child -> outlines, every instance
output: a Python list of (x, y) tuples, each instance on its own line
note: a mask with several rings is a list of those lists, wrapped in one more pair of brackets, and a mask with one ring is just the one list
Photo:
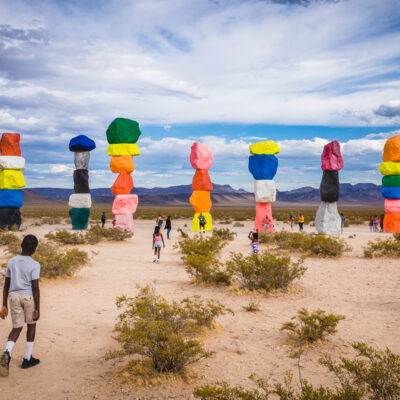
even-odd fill
[(160, 227), (156, 225), (153, 235), (153, 244), (152, 248), (154, 249), (154, 258), (153, 262), (160, 263), (160, 257), (161, 247), (162, 245), (165, 249), (165, 245), (162, 233), (160, 231)]
[(206, 222), (205, 218), (201, 212), (199, 216), (198, 218), (199, 218), (200, 231), (201, 233), (203, 228), (203, 233), (205, 233), (205, 226)]
[(258, 254), (259, 251), (258, 246), (258, 232), (256, 228), (255, 228), (249, 233), (248, 237), (252, 242), (252, 253), (254, 254)]
[(27, 323), (27, 339), (25, 356), (22, 363), (21, 368), (26, 369), (37, 365), (41, 361), (31, 356), (35, 337), (36, 323), (40, 316), (40, 293), (39, 288), (40, 264), (31, 258), (37, 248), (38, 242), (37, 238), (33, 235), (26, 235), (21, 244), (22, 250), (21, 254), (9, 260), (6, 271), (3, 293), (3, 305), (0, 314), (0, 318), (4, 319), (8, 316), (7, 299), (9, 304), (13, 327), (9, 335), (5, 351), (0, 358), (0, 375), (6, 377), (9, 375), (9, 365), (13, 348), (22, 330), (24, 323)]

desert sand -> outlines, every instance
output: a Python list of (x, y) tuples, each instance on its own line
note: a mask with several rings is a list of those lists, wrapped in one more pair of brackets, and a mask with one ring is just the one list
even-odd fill
[[(400, 265), (397, 259), (366, 259), (362, 257), (362, 248), (371, 238), (387, 236), (381, 233), (370, 233), (366, 225), (346, 228), (343, 236), (354, 250), (339, 259), (307, 258), (305, 264), (308, 268), (303, 278), (295, 283), (289, 293), (265, 296), (236, 295), (225, 288), (205, 287), (194, 285), (185, 271), (178, 251), (172, 248), (178, 237), (176, 228), (191, 224), (189, 220), (173, 221), (172, 237), (163, 251), (160, 265), (152, 262), (151, 238), (153, 221), (136, 221), (135, 236), (124, 243), (102, 243), (95, 246), (78, 246), (90, 253), (95, 252), (90, 263), (79, 271), (73, 279), (42, 282), (41, 287), (41, 313), (33, 355), (41, 359), (39, 366), (29, 370), (19, 369), (25, 350), (25, 330), (13, 351), (9, 377), (0, 379), (0, 398), (4, 400), (32, 398), (37, 399), (189, 399), (195, 385), (225, 380), (233, 384), (252, 385), (247, 376), (253, 373), (270, 378), (271, 382), (282, 380), (285, 371), (290, 371), (297, 377), (296, 361), (290, 358), (286, 335), (279, 330), (283, 322), (288, 321), (302, 306), (312, 310), (317, 308), (346, 315), (346, 320), (339, 323), (337, 332), (324, 343), (309, 348), (302, 360), (302, 374), (313, 383), (334, 384), (334, 377), (318, 364), (318, 359), (326, 351), (335, 357), (353, 354), (348, 342), (359, 340), (381, 349), (387, 346), (396, 353), (400, 353)], [(193, 370), (197, 377), (193, 382), (172, 384), (143, 388), (118, 384), (110, 373), (117, 368), (114, 361), (104, 361), (106, 351), (119, 348), (112, 338), (114, 326), (118, 312), (115, 303), (116, 297), (123, 294), (133, 296), (137, 294), (139, 285), (154, 285), (159, 294), (169, 299), (179, 299), (196, 293), (207, 299), (217, 299), (234, 311), (235, 315), (228, 314), (217, 319), (222, 328), (210, 332), (204, 339), (207, 349), (215, 352), (214, 356), (195, 365)], [(228, 257), (230, 250), (250, 254), (250, 247), (247, 235), (253, 224), (249, 221), (241, 228), (223, 225), (237, 232), (239, 236), (223, 250), (223, 258)], [(28, 226), (26, 231), (42, 237), (49, 231), (68, 226)], [(0, 346), (4, 346), (12, 323), (10, 318), (0, 322)], [(253, 314), (242, 309), (250, 301), (259, 301), (261, 310)], [(7, 259), (3, 247), (1, 263)], [(283, 224), (277, 223), (277, 230), (282, 229)], [(307, 226), (305, 231), (315, 231)]]

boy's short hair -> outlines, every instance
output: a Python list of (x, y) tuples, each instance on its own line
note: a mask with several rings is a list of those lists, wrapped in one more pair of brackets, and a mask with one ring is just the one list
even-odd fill
[(23, 239), (21, 245), (22, 249), (33, 253), (38, 245), (38, 241), (37, 237), (31, 234), (27, 234)]

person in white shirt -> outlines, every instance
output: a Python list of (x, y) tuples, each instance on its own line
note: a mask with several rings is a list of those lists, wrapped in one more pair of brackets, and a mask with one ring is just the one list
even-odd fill
[[(36, 327), (36, 323), (39, 319), (40, 315), (40, 293), (39, 288), (40, 268), (40, 264), (31, 258), (35, 251), (38, 245), (38, 239), (33, 235), (26, 235), (21, 244), (22, 251), (21, 254), (10, 259), (7, 266), (4, 286), (3, 291), (3, 305), (0, 312), (0, 317), (4, 320), (7, 316), (10, 309), (13, 328), (9, 335), (5, 351), (0, 357), (0, 375), (5, 377), (9, 375), (9, 367), (12, 351), (25, 323), (27, 324), (27, 339), (25, 356), (22, 363), (21, 368), (26, 369), (37, 365), (41, 361), (31, 356), (35, 337)], [(8, 301), (9, 309), (7, 306)]]

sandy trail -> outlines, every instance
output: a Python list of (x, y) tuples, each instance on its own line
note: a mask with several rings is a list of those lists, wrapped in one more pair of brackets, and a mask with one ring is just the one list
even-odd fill
[[(323, 345), (310, 348), (304, 357), (303, 376), (315, 383), (332, 383), (333, 379), (317, 362), (322, 353), (328, 351), (335, 356), (352, 354), (348, 343), (358, 339), (380, 348), (387, 346), (394, 352), (400, 353), (400, 268), (398, 260), (367, 260), (362, 257), (362, 248), (371, 238), (387, 236), (379, 233), (370, 233), (367, 226), (353, 226), (346, 229), (344, 236), (354, 250), (339, 260), (310, 258), (306, 260), (307, 271), (304, 277), (294, 285), (296, 289), (287, 294), (272, 296), (237, 296), (223, 288), (201, 287), (192, 284), (181, 263), (179, 254), (173, 247), (178, 235), (176, 229), (191, 221), (174, 221), (173, 239), (167, 242), (167, 248), (162, 251), (162, 263), (152, 264), (151, 239), (153, 225), (152, 221), (137, 221), (135, 237), (124, 243), (104, 243), (94, 246), (79, 246), (89, 252), (97, 251), (90, 264), (78, 272), (74, 279), (45, 282), (41, 285), (42, 310), (33, 354), (41, 359), (41, 365), (25, 372), (19, 368), (25, 349), (25, 338), (21, 337), (14, 350), (9, 378), (0, 380), (1, 400), (23, 399), (27, 396), (38, 399), (79, 399), (138, 398), (145, 399), (190, 398), (193, 386), (188, 384), (164, 385), (145, 389), (116, 385), (107, 373), (112, 367), (112, 362), (103, 360), (103, 356), (108, 350), (117, 348), (112, 333), (117, 314), (115, 300), (121, 293), (133, 296), (138, 292), (137, 285), (151, 284), (156, 287), (158, 293), (169, 299), (177, 299), (194, 294), (219, 300), (235, 312), (234, 316), (228, 314), (219, 319), (223, 329), (210, 333), (206, 340), (207, 349), (215, 351), (215, 356), (199, 363), (195, 368), (198, 375), (197, 384), (222, 380), (247, 385), (250, 373), (271, 377), (272, 381), (281, 379), (285, 371), (290, 370), (297, 376), (295, 361), (290, 358), (284, 334), (279, 331), (280, 326), (302, 307), (312, 310), (318, 308), (346, 315), (347, 319), (339, 324), (338, 332)], [(238, 237), (223, 250), (223, 258), (228, 257), (230, 251), (251, 252), (247, 235), (251, 228), (251, 222), (245, 222), (245, 227), (237, 228), (228, 227), (238, 233)], [(4, 346), (12, 321), (0, 322), (0, 337)], [(259, 301), (261, 311), (256, 313), (245, 312), (242, 307), (252, 300)], [(31, 227), (26, 230), (41, 237), (49, 230), (62, 227)], [(347, 238), (355, 233), (355, 238)]]

